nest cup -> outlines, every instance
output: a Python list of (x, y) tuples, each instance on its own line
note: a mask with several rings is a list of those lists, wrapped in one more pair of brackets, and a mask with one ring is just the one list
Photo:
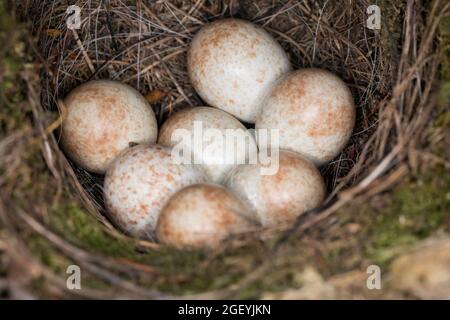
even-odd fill
[[(339, 208), (373, 196), (388, 189), (406, 174), (403, 164), (407, 156), (408, 145), (418, 142), (427, 122), (427, 104), (431, 83), (437, 66), (424, 59), (433, 46), (433, 32), (423, 19), (410, 17), (412, 8), (420, 13), (423, 8), (411, 1), (402, 6), (402, 14), (399, 21), (407, 28), (415, 27), (416, 39), (409, 32), (402, 35), (391, 34), (389, 25), (383, 20), (379, 30), (368, 27), (368, 8), (372, 3), (368, 1), (271, 1), (267, 0), (177, 1), (114, 1), (85, 0), (72, 2), (81, 9), (81, 26), (73, 30), (67, 28), (67, 1), (26, 1), (17, 5), (17, 10), (24, 20), (29, 21), (31, 31), (38, 39), (38, 52), (43, 62), (43, 71), (40, 76), (41, 89), (38, 113), (65, 113), (56, 103), (80, 83), (95, 79), (112, 79), (131, 85), (147, 97), (157, 117), (159, 127), (170, 114), (185, 107), (205, 105), (190, 84), (186, 66), (188, 47), (196, 32), (206, 23), (223, 18), (238, 18), (250, 21), (263, 28), (273, 36), (287, 52), (294, 69), (314, 67), (329, 70), (342, 78), (349, 87), (354, 98), (357, 112), (356, 125), (345, 149), (334, 160), (320, 168), (328, 189), (329, 196), (324, 206), (303, 215), (284, 232), (291, 234), (313, 227), (326, 228), (327, 222)], [(71, 163), (58, 146), (60, 132), (57, 128), (49, 141), (49, 151), (54, 159), (51, 170), (55, 170), (74, 197), (82, 200), (87, 210), (98, 218), (109, 231), (115, 232), (105, 212), (102, 196), (102, 177), (88, 172)], [(413, 81), (412, 65), (423, 82)]]

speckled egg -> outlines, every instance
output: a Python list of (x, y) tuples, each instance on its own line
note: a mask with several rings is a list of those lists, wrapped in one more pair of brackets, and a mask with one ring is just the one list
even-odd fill
[[(327, 163), (340, 153), (347, 143), (351, 135), (355, 122), (355, 106), (351, 92), (344, 82), (337, 76), (325, 70), (317, 69), (302, 69), (282, 77), (273, 88), (263, 104), (262, 111), (256, 122), (256, 129), (279, 129), (279, 147), (298, 152), (317, 165), (321, 165)], [(259, 146), (263, 148), (269, 146)]]
[(213, 182), (221, 182), (226, 174), (237, 165), (248, 163), (252, 154), (256, 157), (257, 149), (255, 139), (238, 120), (229, 114), (219, 109), (208, 107), (195, 107), (180, 111), (171, 116), (162, 126), (159, 134), (158, 143), (165, 146), (185, 150), (186, 159), (202, 166), (205, 171)]
[(259, 112), (265, 94), (279, 77), (290, 70), (291, 66), (288, 57), (276, 40), (265, 31), (251, 23), (236, 19), (222, 19), (207, 25), (200, 30), (193, 39), (188, 55), (188, 70), (192, 85), (207, 104), (227, 111), (239, 119), (253, 124)]
[(154, 143), (157, 138), (157, 124), (154, 112), (141, 94), (130, 86), (115, 81), (101, 80), (88, 82), (77, 87), (65, 98), (64, 102), (67, 108), (67, 115), (62, 124), (61, 144), (66, 153), (77, 165), (91, 172), (103, 174), (114, 158), (132, 143)]
[(326, 193), (326, 188), (322, 177), (319, 172), (313, 164), (297, 153), (285, 150), (280, 150), (279, 154), (278, 169), (275, 174), (267, 175), (262, 174), (262, 164), (252, 165), (240, 165), (230, 172), (224, 184), (232, 190), (257, 213), (258, 219), (262, 225), (268, 227), (292, 220), (306, 211), (314, 208), (320, 205), (324, 200)]
[(157, 227), (157, 237), (162, 243), (179, 248), (212, 248), (217, 246), (224, 240), (234, 235), (251, 230), (254, 225), (254, 216), (247, 206), (230, 191), (221, 186), (209, 184), (199, 184), (188, 186), (177, 193), (170, 199), (162, 211)]
[(188, 185), (207, 181), (206, 175), (198, 166), (176, 164), (172, 162), (170, 150), (158, 145), (138, 145), (123, 152), (111, 165), (106, 174), (104, 184), (104, 199), (109, 216), (116, 226), (128, 234), (135, 237), (153, 240), (155, 228), (160, 211), (170, 197), (177, 191)]

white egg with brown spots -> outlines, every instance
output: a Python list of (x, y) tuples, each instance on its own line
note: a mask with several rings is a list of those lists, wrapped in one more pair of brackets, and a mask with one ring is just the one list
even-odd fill
[(209, 184), (197, 184), (185, 188), (175, 194), (168, 202), (162, 211), (158, 222), (156, 234), (159, 241), (165, 244), (178, 248), (213, 248), (218, 246), (225, 240), (230, 237), (250, 231), (254, 226), (254, 218), (253, 214), (249, 209), (235, 194), (221, 186)]
[(230, 170), (239, 164), (249, 163), (252, 156), (256, 156), (257, 150), (256, 141), (246, 128), (235, 118), (231, 115), (219, 109), (208, 107), (195, 107), (180, 111), (171, 116), (162, 126), (159, 134), (158, 143), (165, 146), (178, 149), (173, 152), (183, 151), (187, 161), (201, 165), (212, 181), (219, 183)]
[(138, 91), (127, 85), (118, 82), (106, 80), (88, 82), (77, 87), (65, 98), (64, 103), (67, 109), (67, 115), (62, 124), (61, 144), (69, 158), (82, 168), (95, 173), (103, 174), (113, 159), (132, 144), (137, 143), (154, 143), (157, 138), (157, 122), (153, 111), (145, 99)]
[(206, 176), (201, 168), (191, 165), (182, 165), (173, 163), (169, 149), (158, 145), (140, 145), (131, 148), (119, 156), (111, 165), (106, 174), (104, 184), (104, 198), (108, 214), (114, 224), (127, 234), (139, 238), (154, 240), (154, 232), (159, 214), (168, 199), (176, 192), (186, 186), (193, 184), (207, 181)]
[(261, 104), (266, 93), (278, 78), (291, 69), (289, 59), (284, 51), (274, 38), (261, 28), (249, 22), (236, 19), (225, 19), (216, 21), (205, 26), (196, 34), (191, 44), (188, 54), (188, 70), (192, 85), (207, 104), (226, 111), (243, 121), (253, 123), (260, 111)]
[[(325, 70), (317, 69), (302, 69), (281, 78), (272, 89), (263, 104), (261, 113), (256, 122), (256, 130), (266, 130), (275, 129), (279, 130), (279, 147), (300, 153), (317, 165), (322, 165), (330, 161), (342, 151), (351, 136), (355, 121), (355, 105), (351, 92), (345, 83), (337, 76)], [(259, 148), (268, 148), (272, 145), (269, 140), (269, 144)]]
[[(306, 211), (316, 208), (323, 202), (326, 195), (326, 188), (323, 179), (315, 166), (309, 161), (295, 152), (280, 150), (279, 155), (278, 168), (273, 175), (264, 174), (262, 162), (255, 165), (241, 165), (232, 170), (226, 180), (225, 185), (232, 190), (257, 213), (258, 219), (262, 225), (268, 227), (291, 221)], [(277, 161), (276, 157), (272, 161)]]

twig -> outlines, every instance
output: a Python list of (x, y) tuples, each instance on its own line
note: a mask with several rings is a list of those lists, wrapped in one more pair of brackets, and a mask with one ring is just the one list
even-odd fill
[(81, 51), (92, 74), (96, 73), (95, 72), (95, 69), (91, 59), (89, 57), (80, 39), (76, 30), (72, 28), (72, 32), (75, 39), (79, 48)]

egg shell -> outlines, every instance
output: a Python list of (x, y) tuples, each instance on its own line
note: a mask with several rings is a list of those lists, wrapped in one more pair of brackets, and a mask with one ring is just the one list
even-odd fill
[(61, 144), (66, 153), (77, 165), (91, 172), (103, 174), (112, 160), (124, 150), (129, 147), (130, 143), (154, 143), (157, 138), (157, 124), (154, 112), (141, 94), (130, 86), (118, 82), (106, 80), (89, 81), (77, 87), (65, 98), (64, 102), (67, 109), (67, 115), (62, 124)]
[(153, 240), (158, 217), (162, 208), (171, 195), (188, 185), (207, 181), (205, 173), (198, 166), (176, 164), (172, 162), (170, 150), (158, 145), (139, 145), (129, 149), (119, 156), (111, 165), (106, 174), (104, 184), (104, 198), (109, 217), (123, 231), (131, 236)]
[(235, 195), (230, 191), (219, 185), (207, 184), (197, 184), (185, 188), (178, 192), (168, 201), (161, 214), (157, 227), (157, 236), (158, 240), (165, 244), (179, 248), (213, 248), (219, 245), (223, 241), (233, 235), (248, 231), (252, 229), (254, 225), (254, 218), (253, 214), (245, 204)]
[(326, 193), (326, 188), (323, 179), (315, 166), (299, 154), (285, 150), (280, 150), (279, 155), (279, 164), (278, 171), (273, 175), (261, 175), (261, 163), (254, 165), (240, 165), (230, 172), (225, 182), (225, 186), (234, 191), (257, 214), (260, 223), (264, 226), (268, 227), (292, 220), (306, 211), (314, 208), (320, 205), (324, 200)]
[[(327, 163), (340, 153), (347, 143), (351, 135), (355, 122), (355, 107), (352, 95), (345, 83), (337, 76), (325, 70), (317, 69), (302, 69), (282, 77), (273, 88), (265, 100), (261, 113), (256, 122), (256, 129), (279, 129), (279, 147), (300, 153), (317, 165), (321, 165)], [(260, 146), (260, 148), (267, 148), (271, 146), (270, 141), (268, 146)]]
[(289, 60), (284, 51), (274, 38), (261, 28), (249, 22), (236, 19), (225, 19), (216, 21), (205, 26), (195, 35), (188, 52), (188, 72), (193, 86), (207, 104), (225, 110), (244, 122), (254, 123), (257, 115), (259, 114), (262, 100), (265, 94), (279, 77), (292, 69)]
[[(168, 147), (173, 147), (179, 143), (173, 135), (175, 130), (184, 129), (190, 134), (190, 138), (187, 143), (184, 139), (181, 142), (189, 151), (191, 158), (196, 155), (201, 161), (201, 165), (212, 181), (217, 183), (221, 182), (227, 173), (238, 164), (248, 163), (251, 154), (257, 154), (257, 148), (255, 139), (239, 121), (231, 115), (221, 110), (209, 107), (195, 107), (180, 111), (171, 116), (162, 126), (159, 134), (158, 143)], [(244, 142), (246, 143), (233, 144), (232, 149), (227, 149), (226, 143), (227, 130), (233, 130), (235, 142)], [(220, 131), (222, 138), (213, 138), (207, 135), (208, 129), (215, 129)], [(201, 132), (194, 133), (196, 120), (200, 124), (202, 128)], [(194, 134), (200, 135), (202, 143), (194, 143)]]

